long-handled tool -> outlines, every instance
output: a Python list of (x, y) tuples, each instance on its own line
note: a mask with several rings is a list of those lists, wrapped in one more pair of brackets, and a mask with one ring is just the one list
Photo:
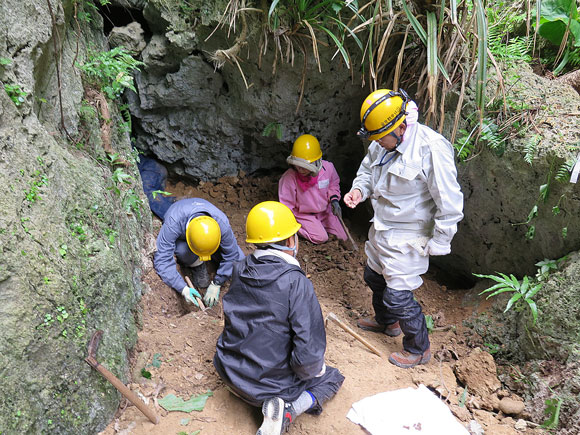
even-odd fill
[(103, 334), (103, 330), (98, 330), (92, 335), (88, 348), (88, 355), (85, 359), (86, 362), (100, 373), (125, 397), (141, 411), (152, 423), (157, 424), (159, 423), (159, 416), (152, 410), (134, 393), (128, 388), (114, 375), (100, 364), (96, 359), (96, 355), (99, 344)]
[[(199, 308), (203, 311), (207, 310), (201, 299), (197, 297), (195, 297), (195, 298), (199, 305)], [(187, 276), (185, 276), (185, 280), (188, 286), (192, 288), (194, 288), (194, 287), (189, 277)]]
[(326, 321), (327, 323), (330, 319), (336, 323), (343, 329), (348, 333), (358, 340), (363, 344), (370, 350), (377, 355), (382, 358), (383, 356), (381, 352), (375, 347), (345, 324), (341, 321), (338, 318), (333, 312), (329, 312), (326, 317)]
[(338, 217), (340, 222), (348, 237), (353, 246), (354, 251), (358, 250), (358, 246), (357, 244), (352, 237), (348, 229), (345, 224), (341, 215), (340, 214), (336, 217)]

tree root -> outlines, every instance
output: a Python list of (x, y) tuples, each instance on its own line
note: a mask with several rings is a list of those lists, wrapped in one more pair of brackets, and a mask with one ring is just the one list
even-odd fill
[(113, 162), (114, 165), (120, 165), (125, 167), (129, 167), (131, 163), (116, 154), (111, 144), (111, 118), (108, 103), (105, 97), (101, 92), (91, 88), (85, 88), (85, 94), (89, 102), (90, 102), (97, 108), (102, 121), (100, 129), (102, 145), (106, 153), (110, 156), (117, 156)]

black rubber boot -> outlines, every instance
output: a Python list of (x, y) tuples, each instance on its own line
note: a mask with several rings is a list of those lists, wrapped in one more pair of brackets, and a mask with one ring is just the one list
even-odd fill
[(196, 267), (192, 268), (192, 281), (193, 285), (197, 288), (207, 288), (210, 284), (211, 280), (208, 271), (206, 262), (203, 262), (202, 264)]

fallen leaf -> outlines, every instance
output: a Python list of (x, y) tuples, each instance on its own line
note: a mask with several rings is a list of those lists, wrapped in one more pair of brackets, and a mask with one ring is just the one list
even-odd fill
[(170, 394), (161, 399), (158, 400), (158, 404), (166, 410), (169, 411), (180, 411), (188, 413), (194, 411), (202, 411), (208, 398), (214, 394), (209, 389), (206, 393), (193, 397), (186, 401), (181, 398), (174, 395)]

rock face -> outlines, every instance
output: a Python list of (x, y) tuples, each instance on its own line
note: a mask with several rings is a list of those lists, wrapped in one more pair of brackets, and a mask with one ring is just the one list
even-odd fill
[[(200, 14), (186, 22), (175, 2), (148, 1), (143, 11), (147, 26), (153, 32), (141, 56), (146, 66), (137, 78), (138, 93), (130, 95), (130, 109), (134, 119), (137, 147), (165, 162), (173, 174), (196, 180), (210, 180), (239, 173), (281, 173), (294, 139), (304, 132), (319, 137), (325, 158), (334, 162), (341, 177), (343, 193), (348, 191), (365, 149), (356, 135), (360, 105), (369, 88), (361, 87), (360, 76), (349, 71), (340, 59), (331, 60), (335, 49), (320, 46), (322, 73), (318, 71), (309, 47), (306, 61), (304, 94), (299, 108), (303, 55), (294, 45), (294, 67), (278, 58), (273, 75), (274, 52), (272, 40), (263, 54), (260, 49), (259, 21), (249, 13), (246, 45), (238, 52), (239, 66), (230, 60), (219, 70), (211, 60), (212, 52), (234, 46), (234, 36), (228, 38), (227, 25), (214, 31), (227, 3), (215, 2), (209, 5), (200, 1), (190, 2)], [(577, 110), (580, 98), (570, 87), (536, 76), (527, 65), (520, 65), (516, 72), (506, 72), (506, 77), (517, 74), (517, 84), (510, 87), (510, 98), (534, 110), (534, 125), (508, 141), (502, 157), (485, 147), (475, 158), (458, 165), (459, 178), (465, 197), (465, 217), (453, 242), (452, 255), (432, 260), (444, 269), (467, 279), (466, 285), (473, 281), (472, 272), (487, 273), (502, 272), (522, 275), (535, 273), (535, 263), (545, 259), (556, 259), (580, 247), (580, 232), (570, 218), (580, 212), (580, 204), (574, 200), (574, 186), (553, 180), (561, 165), (576, 154), (567, 147), (580, 141)], [(272, 124), (280, 124), (282, 139), (261, 133)], [(522, 157), (532, 140), (538, 149), (529, 164)], [(546, 184), (549, 196), (539, 201), (540, 186)], [(533, 207), (537, 205), (537, 216), (526, 222)], [(235, 36), (240, 36), (242, 23), (238, 18)], [(564, 211), (555, 216), (551, 210), (557, 205)], [(525, 238), (533, 225), (535, 230), (533, 239)], [(568, 235), (561, 236), (565, 227)]]
[[(239, 54), (242, 76), (237, 66), (230, 61), (217, 71), (209, 56), (217, 49), (226, 49), (234, 44), (233, 38), (227, 39), (227, 28), (219, 30), (209, 37), (226, 5), (216, 1), (208, 11), (207, 3), (198, 1), (190, 2), (201, 9), (200, 24), (187, 30), (176, 31), (181, 22), (177, 14), (172, 14), (165, 2), (149, 1), (144, 13), (148, 27), (155, 30), (143, 53), (144, 69), (137, 79), (138, 93), (131, 98), (131, 111), (135, 118), (137, 146), (167, 163), (175, 174), (197, 180), (212, 180), (241, 171), (251, 174), (260, 171), (281, 171), (287, 167), (285, 160), (291, 149), (293, 141), (301, 134), (311, 133), (320, 140), (325, 158), (334, 161), (344, 181), (352, 179), (365, 150), (355, 133), (359, 126), (358, 115), (361, 101), (368, 92), (360, 86), (360, 78), (352, 80), (351, 73), (339, 58), (330, 60), (335, 50), (319, 47), (323, 72), (318, 72), (309, 45), (305, 75), (306, 82), (303, 99), (297, 112), (304, 59), (297, 44), (294, 48), (294, 68), (278, 58), (276, 72), (272, 74), (274, 42), (270, 41), (265, 55), (261, 56), (259, 50), (260, 32), (249, 31), (247, 43)], [(279, 122), (283, 139), (261, 135), (265, 128)], [(161, 16), (169, 25), (160, 28)], [(246, 89), (245, 78), (250, 88)]]
[[(562, 164), (577, 157), (578, 151), (575, 147), (580, 143), (580, 117), (577, 112), (580, 107), (580, 97), (572, 88), (538, 76), (532, 72), (529, 66), (523, 64), (517, 66), (517, 71), (507, 70), (504, 79), (517, 75), (517, 85), (511, 88), (510, 98), (523, 106), (539, 110), (532, 113), (534, 124), (526, 130), (522, 129), (519, 136), (509, 139), (504, 153), (499, 157), (489, 148), (483, 149), (479, 155), (465, 163), (458, 164), (458, 172), (465, 202), (464, 208), (465, 216), (453, 241), (451, 256), (434, 260), (444, 268), (465, 273), (513, 273), (520, 278), (525, 274), (532, 276), (536, 273), (536, 263), (545, 259), (557, 259), (580, 247), (580, 228), (574, 224), (574, 217), (580, 213), (580, 203), (577, 199), (578, 186), (565, 181), (558, 181), (556, 177)], [(524, 160), (525, 148), (536, 144), (531, 164)], [(529, 214), (536, 205), (538, 215), (526, 223)], [(527, 239), (526, 234), (533, 225), (535, 232), (533, 239)], [(541, 185), (546, 188), (547, 195), (545, 201), (541, 196)], [(555, 206), (560, 210), (556, 215)]]
[[(128, 365), (127, 351), (136, 340), (136, 304), (141, 294), (141, 236), (150, 226), (150, 216), (142, 205), (139, 176), (134, 166), (124, 169), (135, 183), (119, 186), (118, 195), (114, 189), (113, 168), (107, 164), (99, 139), (98, 117), (96, 112), (78, 122), (83, 92), (79, 72), (71, 66), (77, 50), (71, 2), (51, 2), (59, 33), (56, 37), (47, 3), (42, 0), (23, 2), (8, 0), (0, 4), (0, 27), (11, 32), (0, 32), (0, 55), (6, 65), (0, 67), (0, 81), (23, 90), (22, 101), (15, 92), (0, 91), (0, 179), (5, 191), (0, 198), (0, 388), (0, 433), (95, 433), (102, 429), (118, 407), (119, 393), (84, 362), (90, 335), (100, 328), (105, 334), (96, 359), (125, 381)], [(120, 118), (111, 102), (113, 116), (112, 145), (124, 157), (130, 160), (130, 145), (127, 134), (117, 128)], [(58, 38), (58, 54), (62, 59), (60, 71), (64, 124), (73, 141), (67, 141), (59, 128), (61, 120), (52, 38)], [(90, 32), (90, 26), (85, 26), (82, 44), (104, 42), (102, 34)], [(96, 25), (103, 25), (97, 14), (91, 18)], [(81, 49), (76, 60), (83, 60), (85, 51)]]

